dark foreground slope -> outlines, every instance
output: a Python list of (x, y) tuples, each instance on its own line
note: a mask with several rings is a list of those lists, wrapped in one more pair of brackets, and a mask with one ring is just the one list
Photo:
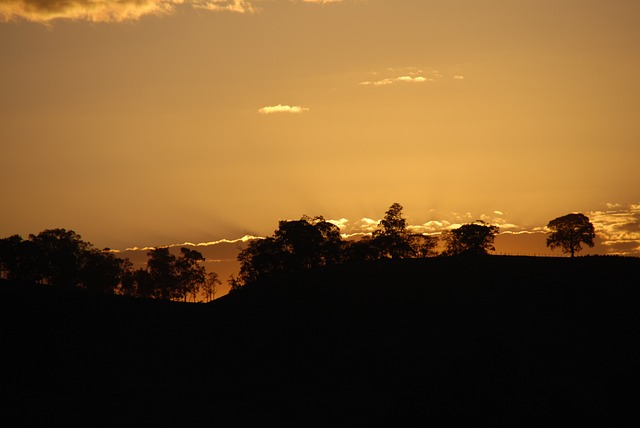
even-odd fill
[(391, 261), (335, 268), (258, 283), (209, 304), (191, 305), (94, 296), (5, 283), (0, 285), (3, 366), (1, 391), (4, 397), (2, 418), (51, 426), (78, 422), (93, 426), (125, 423), (146, 426), (361, 426), (424, 426), (432, 422), (441, 423), (617, 422), (635, 419), (640, 400), (638, 395), (639, 259), (600, 257), (572, 259), (507, 257)]

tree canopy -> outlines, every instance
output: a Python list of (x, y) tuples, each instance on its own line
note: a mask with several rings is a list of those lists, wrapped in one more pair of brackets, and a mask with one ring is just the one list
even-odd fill
[(582, 242), (590, 247), (594, 247), (595, 229), (588, 217), (580, 213), (572, 213), (553, 219), (548, 223), (547, 228), (550, 230), (547, 237), (546, 245), (552, 250), (559, 247), (564, 254), (569, 253), (571, 257), (574, 257), (576, 252), (582, 251)]
[(261, 277), (283, 272), (305, 270), (337, 262), (340, 253), (341, 241), (340, 231), (338, 227), (324, 220), (322, 216), (312, 217), (304, 216), (299, 220), (287, 220), (279, 222), (279, 226), (272, 237), (251, 241), (246, 249), (240, 252), (238, 256), (241, 266), (238, 280), (244, 283), (252, 282)]
[(81, 236), (74, 231), (59, 228), (45, 230), (36, 235), (31, 234), (27, 240), (18, 235), (14, 235), (0, 240), (0, 266), (6, 278), (27, 282), (37, 282), (57, 287), (76, 287), (98, 292), (112, 291), (120, 281), (127, 264), (125, 260), (117, 258), (107, 250), (98, 250), (91, 244), (82, 240)]
[(446, 246), (444, 255), (486, 255), (490, 251), (496, 251), (493, 245), (495, 237), (500, 229), (496, 226), (488, 225), (482, 221), (476, 221), (476, 222), (462, 225), (459, 228), (453, 229), (444, 234), (444, 238)]

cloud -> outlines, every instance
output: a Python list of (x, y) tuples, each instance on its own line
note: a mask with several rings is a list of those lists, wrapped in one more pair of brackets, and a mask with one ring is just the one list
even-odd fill
[(345, 218), (343, 218), (336, 220), (331, 220), (333, 219), (326, 220), (327, 222), (332, 224), (336, 226), (342, 231), (346, 229), (349, 222), (349, 220)]
[[(216, 12), (255, 13), (260, 10), (256, 4), (264, 0), (0, 0), (0, 22), (23, 20), (41, 23), (47, 23), (59, 19), (95, 22), (115, 22), (134, 21), (148, 15), (157, 16), (173, 14), (178, 7), (189, 7), (199, 10), (206, 10)], [(296, 2), (322, 4), (340, 3), (344, 0), (300, 0)]]
[[(222, 239), (217, 241), (203, 242), (200, 243), (184, 242), (181, 244), (173, 244), (153, 246), (135, 247), (126, 248), (126, 249), (122, 251), (148, 251), (154, 249), (158, 247), (166, 247), (170, 248), (181, 247), (205, 247), (214, 246), (220, 244), (241, 243), (239, 242), (245, 243), (252, 240), (260, 239), (264, 239), (263, 237), (248, 235), (243, 236), (243, 237), (235, 239)], [(112, 252), (122, 252), (119, 250), (112, 250)]]
[(261, 114), (287, 113), (292, 113), (297, 114), (308, 111), (310, 110), (307, 107), (283, 105), (279, 104), (274, 106), (266, 106), (259, 109), (258, 112)]
[(464, 76), (460, 75), (456, 75), (455, 74), (454, 79), (459, 80), (464, 80), (465, 78)]
[(241, 13), (254, 13), (259, 10), (249, 0), (190, 0), (189, 3), (191, 3), (194, 8), (199, 9), (203, 9), (213, 11), (225, 11)]
[(0, 4), (0, 21), (24, 20), (42, 23), (48, 23), (57, 19), (81, 20), (93, 22), (119, 22), (137, 20), (146, 15), (168, 15), (174, 12), (176, 8), (183, 5), (198, 9), (214, 11), (226, 11), (240, 13), (251, 13), (257, 11), (253, 1), (245, 0), (3, 0)]
[(594, 211), (586, 213), (594, 227), (597, 235), (602, 239), (602, 245), (607, 247), (607, 252), (613, 254), (640, 256), (640, 204), (635, 204), (623, 205), (615, 203), (606, 204), (608, 209), (603, 211)]
[(389, 68), (381, 72), (372, 72), (371, 74), (377, 77), (375, 80), (370, 80), (359, 82), (359, 85), (368, 86), (386, 86), (394, 84), (411, 83), (419, 83), (432, 82), (442, 77), (442, 75), (436, 70), (431, 70), (427, 72), (417, 67), (403, 67), (399, 68)]
[(365, 85), (382, 86), (389, 85), (402, 82), (407, 83), (422, 83), (435, 80), (431, 78), (427, 78), (423, 76), (415, 76), (417, 77), (409, 76), (399, 76), (401, 77), (390, 78), (380, 79), (382, 80), (360, 82), (359, 85)]

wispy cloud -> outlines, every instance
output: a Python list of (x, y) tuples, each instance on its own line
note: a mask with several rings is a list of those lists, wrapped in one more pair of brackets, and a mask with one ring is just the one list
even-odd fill
[(254, 13), (258, 11), (258, 8), (252, 2), (245, 0), (173, 0), (176, 1), (184, 1), (191, 4), (194, 8), (215, 11), (226, 11), (240, 13)]
[(359, 85), (365, 85), (382, 86), (389, 85), (402, 82), (407, 83), (423, 83), (429, 81), (433, 81), (433, 79), (429, 79), (425, 77), (421, 76), (415, 76), (417, 77), (409, 76), (399, 76), (401, 77), (390, 78), (380, 79), (382, 80), (360, 82)]
[(367, 80), (359, 82), (359, 85), (368, 86), (386, 86), (395, 84), (410, 83), (419, 83), (432, 82), (442, 77), (442, 75), (436, 70), (425, 71), (416, 67), (403, 67), (399, 68), (389, 68), (381, 72), (373, 72), (371, 73), (374, 79)]
[(95, 22), (119, 22), (137, 20), (146, 15), (168, 15), (174, 12), (177, 7), (185, 6), (197, 9), (215, 11), (224, 11), (240, 13), (252, 13), (257, 11), (253, 1), (245, 0), (1, 0), (0, 5), (0, 21), (26, 20), (34, 22), (47, 23), (57, 19), (80, 20)]
[(259, 109), (258, 112), (265, 115), (269, 114), (282, 113), (292, 113), (297, 114), (305, 112), (309, 110), (308, 108), (299, 106), (295, 106), (283, 105), (279, 104), (272, 106), (266, 106)]
[[(263, 239), (263, 237), (248, 235), (243, 236), (243, 237), (235, 239), (223, 239), (215, 241), (204, 242), (198, 243), (188, 242), (184, 242), (180, 244), (171, 244), (155, 246), (133, 247), (127, 248), (122, 251), (148, 251), (154, 249), (158, 247), (166, 247), (170, 248), (181, 247), (206, 247), (221, 244), (238, 243), (242, 242), (243, 243), (253, 240), (259, 239)], [(116, 250), (112, 250), (112, 252), (121, 252)]]
[[(134, 21), (149, 15), (159, 16), (172, 14), (180, 7), (188, 7), (199, 10), (206, 10), (215, 12), (254, 13), (261, 11), (257, 5), (265, 0), (0, 0), (0, 22), (23, 20), (48, 24), (55, 20), (60, 19), (95, 22), (115, 22)], [(292, 3), (301, 3), (326, 4), (339, 3), (344, 0), (292, 0)]]

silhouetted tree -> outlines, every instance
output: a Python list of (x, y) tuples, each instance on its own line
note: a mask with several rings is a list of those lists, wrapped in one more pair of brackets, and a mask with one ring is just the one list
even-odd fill
[(384, 217), (380, 222), (377, 230), (374, 231), (372, 237), (374, 245), (379, 248), (381, 257), (398, 258), (411, 257), (413, 254), (413, 250), (409, 242), (409, 233), (407, 229), (406, 222), (402, 215), (403, 206), (398, 203), (393, 203), (386, 212)]
[(408, 237), (408, 244), (411, 249), (411, 253), (413, 257), (418, 258), (434, 257), (437, 253), (436, 248), (438, 241), (437, 237), (420, 234), (410, 234)]
[(374, 243), (370, 236), (363, 236), (362, 238), (350, 241), (345, 241), (342, 246), (341, 254), (343, 262), (363, 262), (376, 260), (380, 258), (380, 250)]
[(151, 298), (156, 297), (156, 288), (152, 277), (147, 269), (140, 268), (130, 272), (130, 275), (126, 275), (126, 280), (122, 282), (122, 294), (142, 298)]
[[(238, 278), (233, 278), (235, 285), (244, 284), (252, 282), (262, 276), (270, 276), (276, 273), (284, 271), (286, 265), (284, 260), (287, 255), (283, 252), (281, 247), (274, 237), (267, 237), (263, 239), (252, 240), (248, 243), (247, 247), (238, 254), (237, 259), (240, 263), (240, 269)], [(235, 290), (231, 281), (232, 290)]]
[(206, 276), (206, 280), (202, 286), (202, 290), (205, 295), (206, 301), (210, 301), (214, 300), (217, 289), (217, 285), (221, 284), (218, 274), (214, 272), (209, 272)]
[(229, 293), (231, 293), (235, 292), (240, 289), (244, 285), (242, 281), (234, 276), (235, 275), (231, 274), (227, 281), (230, 287)]
[(24, 281), (36, 281), (37, 279), (34, 270), (32, 258), (30, 254), (32, 245), (31, 241), (24, 241), (20, 235), (13, 235), (6, 238), (0, 239), (0, 277), (8, 279)]
[(553, 250), (559, 246), (563, 253), (569, 253), (572, 258), (576, 253), (582, 250), (581, 244), (584, 243), (590, 247), (594, 246), (595, 231), (593, 226), (588, 217), (580, 213), (573, 213), (560, 217), (556, 218), (550, 221), (547, 226), (550, 231), (547, 238), (546, 245)]
[(153, 285), (152, 297), (163, 299), (171, 299), (178, 285), (178, 279), (175, 265), (176, 257), (171, 254), (168, 247), (157, 247), (147, 252), (148, 259), (147, 264), (147, 270)]
[(443, 234), (446, 246), (444, 255), (484, 255), (491, 251), (495, 250), (493, 244), (495, 237), (499, 231), (498, 226), (491, 226), (482, 221), (477, 221), (470, 224), (465, 224), (456, 229), (451, 230)]
[(85, 254), (93, 245), (82, 240), (80, 235), (71, 230), (59, 229), (42, 230), (38, 235), (30, 235), (29, 238), (33, 245), (31, 256), (35, 262), (36, 275), (49, 284), (55, 286), (78, 287), (81, 282), (81, 272)]
[(180, 248), (181, 254), (175, 261), (175, 270), (177, 277), (177, 283), (172, 294), (172, 298), (180, 298), (186, 301), (188, 295), (193, 296), (195, 302), (198, 293), (206, 280), (206, 269), (200, 264), (205, 260), (203, 256), (200, 252), (186, 248)]
[(80, 273), (80, 283), (81, 287), (91, 291), (102, 293), (114, 293), (123, 279), (125, 271), (130, 268), (131, 264), (127, 259), (120, 259), (107, 250), (102, 250), (90, 249), (84, 252), (82, 266)]
[(187, 296), (192, 295), (195, 299), (206, 279), (206, 269), (200, 264), (205, 260), (200, 252), (182, 247), (178, 257), (171, 254), (168, 247), (159, 247), (149, 250), (146, 274), (138, 271), (133, 278), (132, 290), (142, 297), (151, 297), (159, 299), (176, 300), (187, 300)]
[(260, 277), (269, 276), (280, 272), (305, 270), (334, 263), (340, 260), (340, 252), (342, 244), (340, 232), (338, 227), (326, 221), (321, 216), (315, 217), (303, 216), (300, 220), (280, 221), (279, 226), (272, 237), (251, 241), (245, 249), (239, 253), (238, 260), (241, 265), (238, 280), (244, 284), (254, 281)]

